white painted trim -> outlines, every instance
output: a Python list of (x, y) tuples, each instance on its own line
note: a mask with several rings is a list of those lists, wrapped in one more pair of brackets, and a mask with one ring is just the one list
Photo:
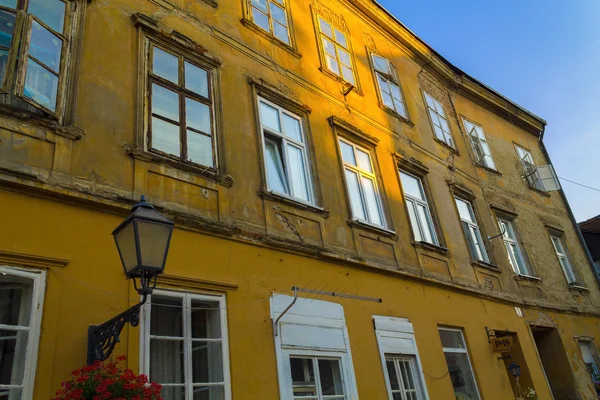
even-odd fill
[(42, 270), (31, 270), (7, 266), (0, 266), (0, 274), (17, 276), (33, 280), (30, 322), (29, 324), (30, 328), (26, 352), (26, 358), (24, 370), (22, 400), (30, 400), (33, 396), (36, 372), (41, 328), (41, 323), (43, 311), (46, 282), (46, 271)]
[(456, 332), (460, 333), (463, 343), (465, 347), (464, 349), (454, 348), (447, 348), (443, 347), (443, 353), (450, 352), (466, 354), (470, 369), (472, 380), (473, 380), (478, 397), (479, 398), (474, 400), (480, 400), (482, 399), (478, 381), (477, 382), (476, 376), (474, 371), (474, 367), (472, 362), (467, 348), (467, 344), (465, 339), (463, 330), (454, 328), (442, 327), (438, 327), (438, 331), (445, 331)]
[[(219, 302), (220, 319), (222, 359), (224, 390), (225, 400), (232, 400), (231, 386), (230, 365), (228, 338), (228, 334), (226, 306), (226, 300), (225, 295), (203, 294), (198, 293), (163, 290), (156, 289), (153, 293), (161, 296), (181, 298), (183, 307), (188, 311), (191, 307), (191, 300), (196, 299)], [(151, 311), (151, 296), (149, 296), (146, 304), (142, 307), (140, 319), (140, 372), (149, 376), (150, 368), (150, 320), (149, 316)], [(184, 356), (186, 380), (185, 378), (186, 398), (191, 399), (192, 386), (186, 384), (192, 382), (191, 371), (191, 350), (188, 343), (191, 342), (191, 324), (186, 310), (183, 314), (183, 331), (184, 353), (190, 355), (185, 357)], [(212, 386), (208, 382), (205, 386)], [(210, 339), (206, 341), (216, 341)]]

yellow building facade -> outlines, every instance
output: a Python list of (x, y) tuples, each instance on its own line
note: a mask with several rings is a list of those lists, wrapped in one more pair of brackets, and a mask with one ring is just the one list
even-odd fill
[[(542, 142), (546, 122), (454, 67), (377, 4), (366, 0), (305, 1), (273, 0), (0, 0), (0, 65), (4, 95), (0, 101), (0, 305), (0, 399), (50, 399), (71, 371), (86, 363), (88, 327), (106, 321), (139, 301), (139, 296), (124, 276), (111, 233), (142, 194), (176, 224), (165, 270), (151, 299), (142, 307), (139, 327), (125, 326), (113, 355), (126, 354), (128, 366), (162, 384), (165, 399), (472, 399), (514, 399), (519, 390), (533, 389), (539, 399), (596, 399), (600, 287)], [(508, 368), (513, 363), (522, 369), (518, 384)], [(493, 351), (495, 340), (507, 340), (505, 351)]]

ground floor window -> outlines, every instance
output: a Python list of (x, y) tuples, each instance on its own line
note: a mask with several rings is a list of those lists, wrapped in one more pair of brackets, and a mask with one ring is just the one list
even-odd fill
[(456, 398), (462, 400), (478, 400), (480, 399), (468, 352), (462, 331), (458, 329), (444, 328), (439, 328), (439, 332), (450, 377)]
[(43, 306), (43, 287), (45, 283), (45, 272), (29, 272), (19, 269), (0, 267), (0, 400), (22, 400), (31, 399), (35, 374), (41, 317)]
[(341, 360), (337, 358), (305, 357), (290, 356), (290, 365), (292, 382), (294, 399), (346, 399), (343, 385)]
[(151, 381), (159, 383), (163, 386), (162, 394), (165, 400), (230, 400), (227, 332), (224, 296), (213, 296), (156, 290), (144, 310), (144, 324), (142, 334), (142, 350), (144, 354), (144, 368)]
[(580, 341), (579, 345), (583, 360), (586, 367), (593, 383), (597, 395), (600, 399), (600, 371), (599, 371), (594, 357), (595, 349), (591, 341)]
[(416, 373), (416, 362), (414, 356), (388, 356), (386, 358), (386, 365), (391, 387), (391, 391), (393, 400), (419, 400), (423, 398), (418, 383), (418, 377)]

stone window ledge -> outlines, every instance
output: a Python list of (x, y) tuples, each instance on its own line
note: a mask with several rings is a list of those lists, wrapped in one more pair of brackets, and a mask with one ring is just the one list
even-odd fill
[(297, 58), (302, 58), (302, 54), (298, 52), (295, 48), (287, 44), (276, 38), (271, 34), (265, 31), (249, 19), (241, 18), (241, 23), (246, 27), (251, 30), (255, 33), (288, 52), (292, 55)]
[(541, 278), (533, 276), (517, 274), (514, 278), (518, 281), (531, 282), (539, 284), (543, 283), (542, 282)]
[(366, 230), (379, 235), (388, 237), (394, 240), (397, 240), (397, 236), (396, 232), (391, 230), (368, 223), (364, 221), (358, 220), (348, 220), (347, 222), (350, 226)]
[(497, 265), (485, 262), (478, 260), (473, 260), (472, 262), (471, 260), (471, 265), (491, 271), (497, 273), (501, 273), (502, 271)]
[[(434, 140), (441, 145), (452, 151), (456, 156), (460, 156), (458, 149), (450, 145), (436, 136), (434, 131)], [(454, 142), (454, 137), (453, 140)]]
[(259, 190), (257, 194), (264, 199), (267, 199), (271, 201), (278, 202), (297, 208), (316, 213), (320, 215), (325, 218), (329, 218), (330, 212), (320, 207), (294, 199), (290, 197), (269, 191), (263, 190)]
[(449, 257), (450, 253), (449, 249), (442, 246), (436, 245), (428, 242), (420, 241), (412, 241), (411, 243), (416, 247), (436, 252), (444, 256)]
[(572, 291), (583, 293), (589, 293), (589, 289), (586, 287), (578, 285), (580, 284), (574, 283), (573, 284), (569, 284), (568, 288), (571, 292)]

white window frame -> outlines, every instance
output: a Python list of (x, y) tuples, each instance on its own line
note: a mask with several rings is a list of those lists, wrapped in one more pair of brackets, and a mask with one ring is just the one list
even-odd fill
[(26, 355), (23, 380), (21, 385), (0, 385), (0, 392), (6, 389), (21, 389), (21, 399), (26, 400), (30, 400), (33, 396), (38, 354), (41, 329), (41, 324), (44, 302), (44, 297), (46, 282), (46, 271), (33, 271), (7, 266), (0, 266), (0, 275), (10, 275), (33, 280), (33, 287), (31, 295), (31, 306), (29, 326), (0, 325), (0, 330), (20, 331), (24, 331), (28, 332)]
[[(398, 76), (398, 73), (396, 69), (389, 60), (377, 54), (371, 53), (371, 60), (375, 76), (376, 84), (379, 89), (379, 93), (382, 104), (385, 108), (389, 109), (408, 120), (408, 115), (404, 96)], [(380, 59), (381, 61), (386, 63), (387, 66), (385, 71), (378, 68), (378, 64), (375, 59)], [(391, 101), (391, 105), (387, 104), (386, 103), (384, 94), (388, 96)], [(398, 93), (398, 97), (394, 96), (394, 87)]]
[(495, 162), (491, 153), (491, 148), (483, 129), (482, 126), (468, 119), (463, 117), (463, 123), (471, 144), (473, 151), (475, 155), (477, 164), (484, 166), (493, 170), (497, 170)]
[[(338, 137), (338, 145), (340, 149), (340, 155), (344, 169), (344, 180), (346, 184), (346, 190), (352, 211), (352, 219), (358, 221), (385, 229), (387, 224), (378, 182), (373, 157), (370, 150), (341, 137)], [(360, 195), (360, 202), (366, 219), (360, 218), (356, 216), (352, 207), (352, 200), (345, 174), (346, 169), (358, 176), (358, 184)], [(354, 156), (355, 160), (358, 160), (357, 153), (357, 149), (369, 155), (369, 160), (372, 172), (367, 171), (346, 162), (343, 158), (343, 154), (341, 148), (341, 142), (345, 143), (353, 148)], [(378, 209), (381, 224), (372, 221), (373, 217), (370, 213), (366, 200), (365, 192), (361, 177), (372, 181), (374, 187), (376, 204)]]
[[(516, 274), (523, 276), (532, 276), (528, 265), (524, 257), (520, 244), (518, 240), (517, 233), (513, 225), (513, 221), (506, 218), (498, 218), (498, 223), (507, 255), (510, 264)], [(519, 265), (519, 261), (523, 267), (523, 271), (520, 270)], [(503, 229), (503, 225), (506, 226), (506, 230)]]
[[(226, 304), (226, 300), (224, 295), (214, 295), (177, 291), (155, 289), (153, 294), (165, 297), (178, 298), (182, 299), (182, 303), (184, 310), (182, 312), (182, 321), (184, 349), (184, 361), (185, 391), (187, 400), (193, 399), (193, 386), (223, 386), (224, 396), (225, 400), (232, 400), (231, 390), (229, 356)], [(192, 345), (190, 316), (192, 300), (198, 300), (219, 302), (221, 339), (211, 339), (203, 338), (202, 341), (207, 342), (220, 342), (222, 351), (223, 382), (199, 383), (194, 383), (191, 370), (192, 356), (191, 345)], [(152, 295), (149, 295), (146, 303), (142, 308), (140, 330), (140, 365), (144, 374), (150, 377), (150, 339), (155, 336), (150, 334), (151, 312), (151, 301)], [(181, 384), (163, 384), (163, 387), (174, 386), (181, 386)]]
[[(485, 262), (489, 264), (490, 260), (481, 231), (478, 225), (478, 221), (472, 205), (472, 202), (461, 197), (455, 196), (455, 200), (461, 223), (467, 225), (468, 229), (465, 229), (464, 225), (462, 226), (470, 253), (472, 257), (476, 257), (476, 260)], [(458, 201), (465, 203), (468, 207), (471, 217), (473, 221), (463, 219), (458, 208)], [(472, 254), (474, 249), (476, 254)]]
[[(556, 234), (550, 234), (551, 241), (553, 245), (555, 252), (562, 270), (564, 274), (568, 284), (577, 284), (577, 277), (573, 268), (571, 264), (567, 250), (562, 239), (563, 237)], [(560, 250), (557, 245), (557, 241), (560, 248)]]
[(524, 177), (528, 183), (530, 187), (543, 191), (545, 190), (540, 174), (530, 151), (520, 146), (515, 144), (515, 148), (524, 172)]
[[(316, 203), (312, 178), (311, 165), (309, 159), (307, 137), (304, 127), (304, 121), (302, 117), (262, 97), (258, 96), (258, 114), (261, 133), (262, 148), (264, 159), (264, 166), (267, 190), (299, 202), (306, 203), (314, 206)], [(296, 196), (289, 172), (290, 160), (289, 162), (288, 146), (295, 147), (301, 151), (305, 170), (308, 201)], [(288, 193), (283, 193), (273, 190), (269, 187), (268, 176), (268, 171), (266, 165), (266, 159), (267, 155), (266, 146), (267, 142), (274, 144), (279, 156), (278, 160), (283, 171), (285, 180), (284, 185)], [(260, 107), (261, 102), (277, 110), (279, 122), (282, 132), (277, 132), (263, 125)], [(284, 114), (298, 121), (300, 128), (300, 132), (303, 142), (298, 141), (289, 136), (285, 135), (282, 114)], [(279, 143), (267, 136), (274, 137), (281, 142)]]
[[(331, 22), (319, 15), (316, 15), (316, 22), (319, 39), (319, 43), (322, 53), (322, 57), (324, 68), (329, 72), (337, 76), (354, 87), (356, 87), (358, 79), (353, 57), (353, 52), (350, 43), (350, 38), (348, 34), (339, 30)], [(329, 42), (334, 46), (335, 52), (335, 61), (337, 65), (337, 71), (334, 69), (329, 59), (334, 57), (325, 51), (325, 41)], [(350, 65), (342, 63), (340, 55), (341, 50), (342, 51), (348, 54)], [(324, 32), (322, 28), (322, 22), (330, 26), (333, 37)], [(352, 72), (351, 80), (344, 76), (343, 67), (345, 67)], [(338, 32), (343, 37), (346, 45), (340, 42), (337, 36)]]
[(481, 400), (481, 395), (479, 390), (478, 383), (476, 379), (474, 371), (473, 364), (470, 358), (465, 339), (463, 330), (462, 329), (443, 327), (438, 327), (438, 331), (445, 331), (456, 332), (460, 333), (463, 344), (465, 344), (465, 349), (457, 348), (452, 348), (442, 347), (444, 353), (457, 353), (466, 354), (469, 363), (472, 381), (474, 382), (475, 390), (477, 394), (478, 398), (473, 400)]
[[(358, 395), (352, 360), (349, 338), (342, 306), (336, 303), (304, 298), (298, 298), (293, 306), (287, 311), (275, 327), (274, 337), (280, 395), (280, 400), (294, 400), (290, 358), (330, 358), (339, 359), (344, 390), (344, 400), (358, 399)], [(271, 298), (271, 317), (274, 322), (294, 299), (291, 295), (275, 294)], [(322, 399), (335, 398), (337, 396), (326, 396)]]
[(442, 104), (437, 100), (426, 92), (424, 90), (423, 93), (430, 120), (435, 137), (452, 148), (456, 148), (454, 142), (450, 128), (448, 118), (447, 118)]
[[(412, 220), (410, 210), (408, 210), (409, 218), (412, 227), (415, 240), (426, 242), (424, 232), (425, 229), (429, 229), (433, 241), (431, 244), (438, 246), (439, 242), (435, 225), (432, 217), (430, 208), (427, 197), (421, 177), (410, 173), (402, 169), (399, 170), (401, 183), (403, 183), (403, 189), (405, 184), (402, 181), (402, 174), (407, 175), (417, 180), (420, 190), (424, 200), (415, 197), (409, 194), (408, 195), (404, 189), (403, 191), (407, 207), (412, 208), (415, 218), (414, 223)], [(423, 221), (418, 211), (418, 207), (419, 205), (425, 208), (425, 221)], [(421, 240), (417, 240), (420, 236)]]
[[(390, 358), (395, 359), (410, 358), (413, 368), (413, 380), (416, 387), (418, 400), (429, 400), (429, 397), (426, 385), (422, 366), (416, 342), (413, 326), (409, 319), (403, 318), (373, 315), (373, 319), (378, 346), (379, 353), (382, 365), (389, 400), (393, 400), (393, 394), (399, 391), (392, 390), (386, 362)], [(401, 374), (398, 373), (399, 381), (402, 386)], [(402, 389), (402, 400), (406, 400), (405, 395)]]
[[(581, 354), (581, 358), (587, 370), (591, 380), (593, 384), (593, 375), (600, 376), (600, 372), (596, 363), (594, 355), (595, 351), (595, 348), (592, 340), (579, 340), (578, 345)], [(584, 347), (587, 347), (587, 352), (590, 354), (586, 354), (586, 350), (584, 350)], [(595, 387), (593, 391), (596, 391)]]
[[(287, 0), (264, 0), (266, 5), (267, 10), (266, 12), (260, 8), (256, 6), (252, 0), (248, 0), (249, 15), (253, 23), (262, 30), (269, 34), (277, 40), (291, 47), (291, 36), (288, 13), (287, 6)], [(285, 17), (285, 25), (273, 18), (271, 10), (272, 5), (283, 9)], [(269, 30), (265, 30), (256, 20), (254, 16), (254, 10), (267, 17), (269, 24)], [(275, 26), (278, 25), (286, 29), (287, 35), (287, 40), (283, 40), (275, 34)]]

